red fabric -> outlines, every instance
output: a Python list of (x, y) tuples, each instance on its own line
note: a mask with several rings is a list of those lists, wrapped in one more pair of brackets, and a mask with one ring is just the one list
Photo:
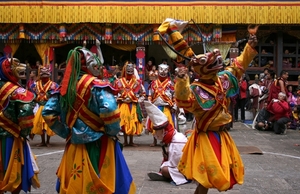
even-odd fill
[(215, 135), (213, 131), (208, 131), (208, 137), (210, 141), (211, 145), (214, 150), (216, 156), (220, 164), (221, 162), (221, 145), (219, 140)]
[(20, 87), (14, 91), (10, 97), (11, 100), (17, 100), (23, 102), (29, 102), (33, 101), (33, 100), (35, 96), (33, 93), (28, 90), (25, 89), (21, 87)]
[(101, 169), (104, 162), (104, 160), (106, 153), (108, 141), (108, 137), (105, 135), (104, 134), (101, 138), (101, 147), (100, 158), (98, 166), (99, 172), (100, 170)]
[[(61, 87), (62, 85), (60, 92), (62, 96), (66, 95), (68, 88), (69, 82), (72, 72), (72, 65), (74, 60), (74, 56), (71, 56), (73, 57), (69, 59), (67, 66), (65, 70), (64, 76), (62, 81), (61, 83)], [(74, 71), (73, 73), (75, 73)]]
[[(284, 80), (281, 79), (283, 78), (280, 78), (278, 79), (272, 83), (269, 90), (269, 94), (267, 102), (268, 104), (273, 100), (271, 99), (276, 99), (278, 98), (278, 94), (282, 91), (281, 90), (279, 83), (279, 80), (283, 81), (285, 84)], [(287, 89), (284, 83), (286, 95), (288, 93)]]
[[(208, 137), (212, 147), (214, 150), (216, 156), (219, 162), (220, 164), (221, 162), (221, 144), (219, 139), (217, 138), (216, 133), (217, 132), (210, 131), (206, 132), (208, 133)], [(231, 169), (230, 172), (230, 188), (228, 189), (231, 189), (237, 182)]]
[[(17, 85), (20, 85), (18, 81), (20, 80), (16, 77), (14, 75), (11, 69), (11, 64), (8, 59), (5, 59), (2, 63), (2, 70), (5, 75), (6, 76), (8, 80)], [(11, 60), (13, 60), (12, 58)]]
[(164, 135), (163, 142), (167, 144), (171, 143), (172, 139), (174, 135), (174, 128), (171, 124), (167, 124), (169, 125), (164, 129), (166, 134)]
[(247, 98), (247, 91), (246, 93), (247, 89), (247, 82), (248, 81), (244, 80), (240, 83), (239, 87), (240, 89), (240, 98), (243, 99)]
[(280, 101), (276, 102), (270, 101), (272, 102), (268, 104), (267, 110), (273, 114), (274, 114), (274, 115), (273, 119), (277, 120), (283, 117), (285, 117), (289, 118), (290, 109), (289, 104), (285, 101)]

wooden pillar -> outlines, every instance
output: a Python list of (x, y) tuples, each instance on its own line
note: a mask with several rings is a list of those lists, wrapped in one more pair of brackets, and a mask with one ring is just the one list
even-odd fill
[(276, 64), (275, 69), (276, 67), (276, 75), (278, 75), (279, 77), (281, 70), (282, 72), (282, 68), (283, 52), (283, 33), (282, 31), (278, 31), (277, 36), (277, 51)]

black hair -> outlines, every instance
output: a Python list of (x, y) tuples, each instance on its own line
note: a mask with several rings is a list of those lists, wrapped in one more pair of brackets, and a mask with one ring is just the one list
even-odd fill
[(283, 69), (280, 73), (280, 77), (281, 76), (285, 74), (289, 72), (285, 70), (284, 71)]
[(271, 78), (274, 79), (275, 75), (275, 72), (273, 70), (269, 69), (268, 68), (268, 73), (269, 73)]

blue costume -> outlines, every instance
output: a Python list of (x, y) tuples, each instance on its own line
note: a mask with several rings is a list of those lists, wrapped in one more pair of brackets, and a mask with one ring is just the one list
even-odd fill
[(126, 163), (116, 136), (120, 129), (120, 112), (113, 93), (114, 89), (108, 81), (103, 80), (96, 78), (101, 76), (99, 69), (100, 61), (95, 55), (85, 48), (78, 47), (70, 51), (64, 76), (60, 90), (55, 92), (45, 105), (42, 114), (46, 122), (53, 131), (58, 135), (67, 140), (64, 154), (57, 172), (58, 179), (57, 186), (57, 190), (60, 194), (69, 193), (102, 193), (135, 194), (135, 186), (128, 167)]

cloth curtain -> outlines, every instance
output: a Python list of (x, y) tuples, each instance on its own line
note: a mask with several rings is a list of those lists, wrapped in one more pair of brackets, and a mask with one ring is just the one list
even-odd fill
[(135, 51), (136, 49), (136, 45), (124, 45), (112, 44), (108, 44), (108, 46), (112, 47), (119, 50), (128, 51)]
[(38, 43), (33, 45), (35, 46), (35, 47), (38, 53), (42, 60), (42, 64), (44, 65), (49, 61), (46, 61), (46, 51), (49, 49), (50, 50), (52, 46), (52, 48), (59, 47), (66, 45), (68, 43)]
[(13, 57), (20, 45), (20, 43), (8, 43), (7, 46), (10, 46), (12, 50), (12, 53), (11, 53)]
[(220, 50), (221, 55), (223, 59), (226, 59), (226, 55), (227, 56), (231, 46), (231, 43), (220, 43), (216, 44), (206, 44), (206, 48), (207, 52), (212, 52), (214, 48), (215, 49), (216, 48)]

